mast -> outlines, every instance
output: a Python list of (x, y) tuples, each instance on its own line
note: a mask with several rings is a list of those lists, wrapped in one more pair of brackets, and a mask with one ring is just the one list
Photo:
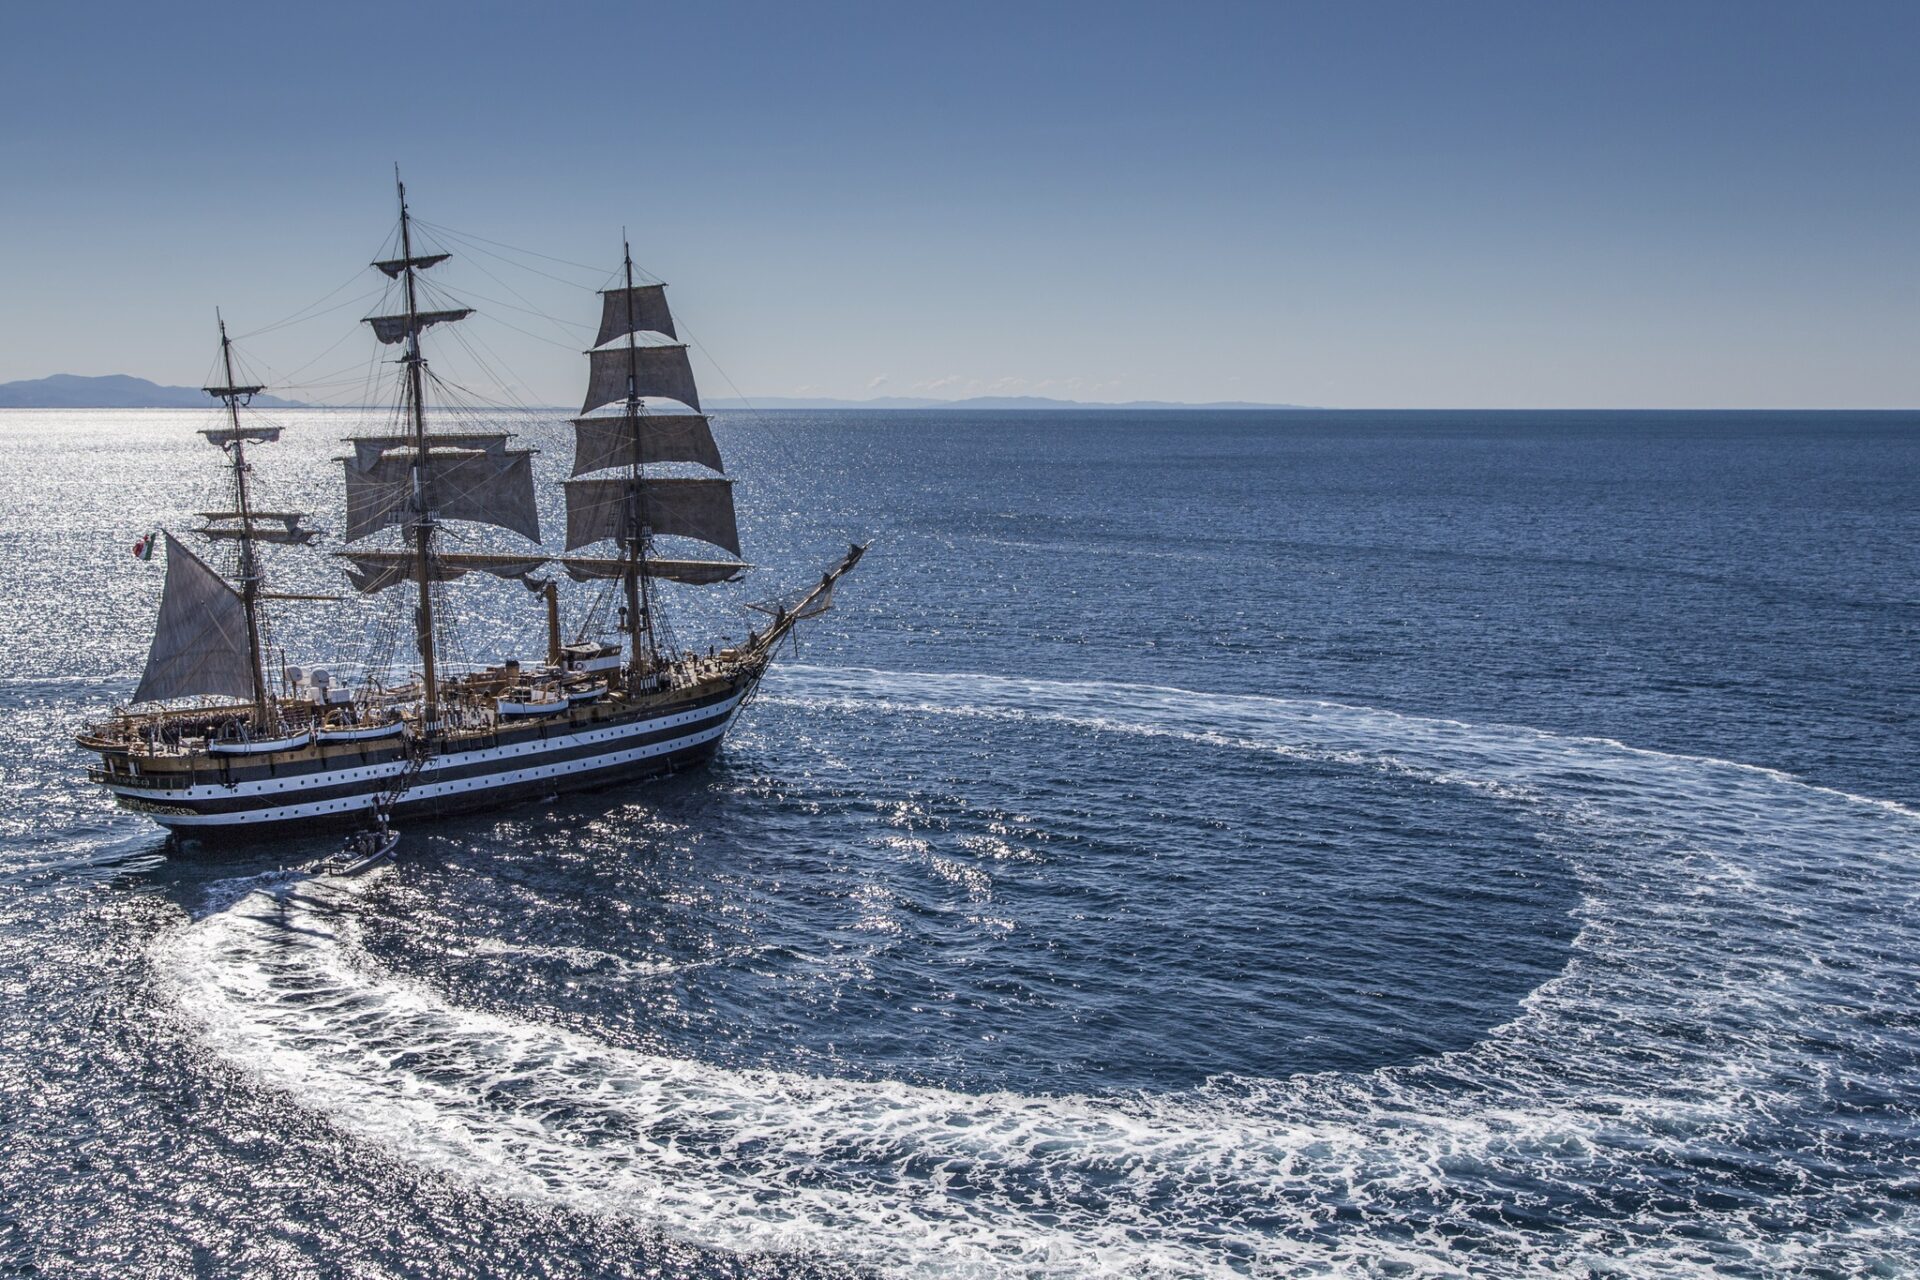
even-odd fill
[(264, 730), (269, 724), (271, 715), (266, 687), (258, 611), (261, 577), (254, 536), (243, 433), (237, 411), (242, 399), (249, 399), (257, 388), (236, 386), (231, 345), (221, 314), (216, 309), (225, 378), (224, 386), (209, 389), (228, 407), (232, 438), (231, 445), (237, 513), (239, 517), (238, 556), (240, 595), (245, 617), (253, 700), (254, 728)]
[(658, 667), (659, 660), (646, 563), (648, 556), (644, 495), (643, 443), (641, 438), (639, 380), (633, 270), (629, 244), (623, 234), (623, 258), (626, 289), (628, 369), (626, 413), (633, 448), (629, 476), (626, 564), (624, 579), (631, 640), (631, 667), (637, 671), (641, 665), (643, 629), (649, 671)]
[[(667, 618), (660, 613), (659, 581), (705, 586), (732, 580), (748, 567), (742, 563), (732, 487), (700, 402), (685, 343), (679, 339), (662, 283), (636, 283), (631, 252), (623, 237), (623, 260), (614, 287), (603, 289), (600, 324), (590, 350), (588, 384), (578, 417), (572, 419), (575, 459), (565, 486), (568, 554), (604, 540), (615, 542), (615, 553), (604, 557), (563, 555), (557, 561), (577, 582), (598, 579), (621, 582), (625, 588), (623, 629), (632, 635), (631, 654), (623, 664), (629, 676), (673, 662), (678, 652)], [(730, 553), (735, 560), (661, 559), (652, 540), (658, 535), (701, 541)], [(691, 463), (707, 470), (707, 476), (648, 476), (646, 468), (653, 463)]]
[(423, 366), (419, 337), (420, 328), (416, 289), (416, 264), (411, 250), (410, 217), (405, 191), (396, 167), (396, 186), (398, 191), (407, 327), (405, 393), (414, 439), (414, 456), (411, 474), (414, 518), (410, 527), (414, 551), (414, 567), (417, 584), (416, 641), (423, 663), (423, 730), (435, 729), (438, 718), (438, 696), (430, 563), (433, 528), (432, 511), (428, 487), (429, 449), (424, 411)]

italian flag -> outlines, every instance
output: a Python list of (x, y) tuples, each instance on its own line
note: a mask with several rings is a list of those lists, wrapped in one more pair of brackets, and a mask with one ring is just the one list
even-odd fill
[(150, 533), (134, 542), (131, 553), (137, 558), (143, 561), (150, 560), (154, 550), (158, 535), (157, 533)]

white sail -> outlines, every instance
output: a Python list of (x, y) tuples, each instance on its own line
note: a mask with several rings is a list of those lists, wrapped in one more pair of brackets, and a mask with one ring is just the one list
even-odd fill
[[(641, 481), (634, 498), (638, 521), (653, 535), (685, 536), (718, 546), (738, 556), (740, 551), (731, 481), (717, 478), (651, 478)], [(566, 549), (570, 551), (603, 539), (628, 537), (634, 517), (629, 510), (631, 483), (624, 477), (593, 478), (565, 481), (568, 522)]]
[(623, 414), (574, 418), (575, 450), (572, 473), (576, 476), (608, 468), (671, 462), (693, 462), (718, 472), (725, 469), (706, 416), (672, 412), (641, 414), (630, 420)]
[[(666, 559), (649, 556), (645, 562), (646, 576), (652, 579), (670, 581), (686, 585), (713, 585), (733, 580), (750, 566), (739, 562)], [(621, 578), (635, 563), (624, 558), (608, 557), (569, 557), (559, 557), (555, 562), (564, 567), (571, 578), (580, 582)]]
[[(478, 521), (515, 531), (537, 543), (540, 538), (530, 450), (445, 450), (429, 452), (425, 481), (436, 518)], [(356, 541), (390, 525), (404, 525), (413, 520), (412, 457), (402, 452), (382, 453), (370, 466), (360, 466), (356, 458), (344, 459), (347, 507), (346, 541)]]
[[(412, 551), (337, 552), (348, 564), (348, 575), (355, 588), (362, 593), (373, 593), (416, 580), (416, 556)], [(453, 581), (475, 570), (525, 582), (548, 561), (541, 555), (521, 557), (503, 555), (454, 553), (433, 555), (429, 561), (429, 578), (436, 582)]]
[(677, 401), (697, 410), (699, 406), (698, 395), (686, 348), (681, 345), (656, 345), (638, 346), (630, 350), (624, 342), (590, 351), (589, 387), (581, 411), (583, 415), (603, 405), (626, 400), (630, 394), (642, 397), (660, 397)]
[(238, 427), (228, 426), (201, 430), (200, 434), (211, 443), (224, 449), (236, 443), (259, 443), (278, 442), (284, 428), (259, 424), (246, 424)]
[(365, 322), (371, 326), (377, 339), (384, 344), (395, 344), (407, 341), (410, 333), (418, 333), (437, 323), (458, 321), (473, 313), (470, 308), (415, 312), (411, 318), (405, 314), (382, 315), (366, 317)]
[(378, 261), (372, 265), (388, 277), (396, 279), (410, 267), (417, 270), (429, 268), (448, 260), (451, 255), (447, 253), (429, 254)]
[(148, 702), (191, 696), (213, 695), (252, 700), (254, 693), (245, 609), (240, 597), (227, 582), (170, 533), (166, 534), (167, 566), (162, 601), (146, 666), (133, 701)]
[(664, 296), (665, 284), (646, 284), (603, 291), (603, 316), (595, 346), (602, 346), (629, 333), (653, 332), (663, 334), (670, 338), (677, 337), (671, 314)]
[[(429, 452), (451, 449), (474, 450), (497, 454), (505, 451), (511, 438), (510, 434), (499, 432), (431, 432), (425, 437)], [(412, 451), (416, 446), (415, 437), (409, 433), (347, 437), (344, 441), (354, 446), (356, 464), (363, 469), (373, 466), (382, 455), (398, 451)]]
[(214, 540), (250, 540), (287, 545), (306, 545), (316, 538), (320, 531), (303, 527), (305, 512), (264, 512), (214, 511), (197, 513), (208, 524), (192, 531), (199, 535)]

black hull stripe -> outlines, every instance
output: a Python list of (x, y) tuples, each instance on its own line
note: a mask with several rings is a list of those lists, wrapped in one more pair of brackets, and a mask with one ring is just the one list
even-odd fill
[[(405, 760), (405, 748), (390, 740), (375, 740), (355, 748), (355, 743), (329, 744), (333, 749), (325, 758), (250, 764), (211, 762), (192, 773), (193, 786), (204, 787), (297, 779), (319, 773), (396, 764)], [(504, 728), (488, 738), (439, 755), (438, 759), (451, 760), (472, 752), (511, 748), (688, 715), (728, 702), (743, 693), (743, 685), (715, 693), (686, 703), (653, 707), (627, 714), (579, 723), (569, 720), (546, 724)], [(164, 792), (165, 788), (141, 789), (141, 794)]]
[[(377, 794), (387, 789), (403, 766), (397, 762), (370, 776), (329, 784), (320, 778), (290, 790), (233, 794), (221, 788), (220, 793), (209, 796), (115, 788), (117, 796), (191, 810), (197, 814), (215, 814), (321, 803), (345, 798)], [(591, 759), (618, 751), (627, 751), (682, 739), (727, 724), (734, 711), (730, 709), (696, 723), (620, 738), (502, 759), (459, 765), (429, 766), (416, 782), (416, 789)]]
[[(479, 812), (568, 792), (610, 787), (662, 776), (694, 767), (709, 759), (721, 745), (721, 738), (709, 742), (636, 762), (581, 769), (557, 779), (506, 784), (456, 795), (403, 802), (396, 808), (396, 821), (431, 819)], [(290, 819), (190, 826), (157, 815), (155, 819), (182, 838), (212, 846), (269, 839), (312, 836), (364, 826), (364, 809)]]
[[(663, 744), (616, 743), (580, 760), (557, 761), (545, 757), (516, 762), (463, 779), (422, 779), (409, 791), (406, 804), (420, 806), (436, 802), (461, 804), (465, 797), (484, 797), (503, 788), (524, 783), (543, 787), (549, 792), (570, 784), (570, 779), (598, 770), (627, 770), (642, 774), (683, 751), (715, 748), (724, 734), (728, 717), (721, 717), (705, 729), (678, 735)], [(172, 828), (195, 829), (212, 826), (255, 826), (266, 823), (293, 822), (364, 814), (385, 787), (385, 780), (371, 780), (327, 801), (305, 795), (269, 799), (267, 803), (174, 804), (149, 802), (143, 797), (121, 797), (122, 804)]]

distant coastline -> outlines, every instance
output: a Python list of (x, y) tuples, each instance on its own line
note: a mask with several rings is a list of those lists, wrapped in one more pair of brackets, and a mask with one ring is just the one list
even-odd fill
[[(1191, 402), (1144, 400), (1121, 402), (1077, 401), (1025, 396), (984, 396), (955, 400), (908, 397), (885, 397), (865, 400), (768, 396), (751, 398), (707, 398), (702, 406), (709, 412), (859, 410), (914, 411), (1240, 411), (1397, 414), (1401, 415), (1467, 413), (1506, 415), (1533, 414), (1624, 415), (1642, 414), (1749, 415), (1835, 414), (1842, 415), (1915, 414), (1916, 409), (1897, 407), (1673, 407), (1645, 406), (1604, 408), (1548, 406), (1386, 408), (1358, 406), (1335, 407), (1239, 401)], [(0, 409), (201, 409), (217, 404), (201, 388), (163, 385), (128, 375), (85, 376), (61, 374), (39, 379), (0, 383)], [(357, 411), (390, 407), (383, 405), (315, 404), (260, 394), (252, 402), (263, 408)], [(567, 405), (524, 405), (526, 409), (564, 415), (574, 412)]]
[[(58, 374), (43, 378), (0, 383), (0, 408), (205, 408), (217, 404), (203, 389), (163, 385), (128, 375), (89, 376)], [(252, 401), (263, 408), (306, 408), (302, 403), (261, 394)]]
[[(1312, 406), (1234, 401), (1188, 403), (1167, 401), (1087, 402), (1031, 396), (983, 396), (952, 400), (912, 397), (884, 397), (864, 400), (770, 396), (766, 397), (709, 399), (705, 407), (711, 410), (930, 410), (934, 411), (1037, 410), (1304, 410)], [(87, 376), (59, 374), (44, 378), (0, 383), (0, 408), (201, 408), (213, 403), (201, 388), (166, 386), (128, 375)], [(272, 408), (342, 408), (350, 406), (313, 406), (264, 394), (254, 398), (255, 405)]]
[(1121, 402), (1087, 402), (1032, 396), (983, 396), (952, 400), (911, 397), (884, 397), (864, 400), (767, 396), (748, 399), (708, 399), (706, 408), (730, 410), (762, 409), (980, 410), (1305, 410), (1313, 407), (1293, 404), (1226, 401), (1192, 403), (1148, 400)]

